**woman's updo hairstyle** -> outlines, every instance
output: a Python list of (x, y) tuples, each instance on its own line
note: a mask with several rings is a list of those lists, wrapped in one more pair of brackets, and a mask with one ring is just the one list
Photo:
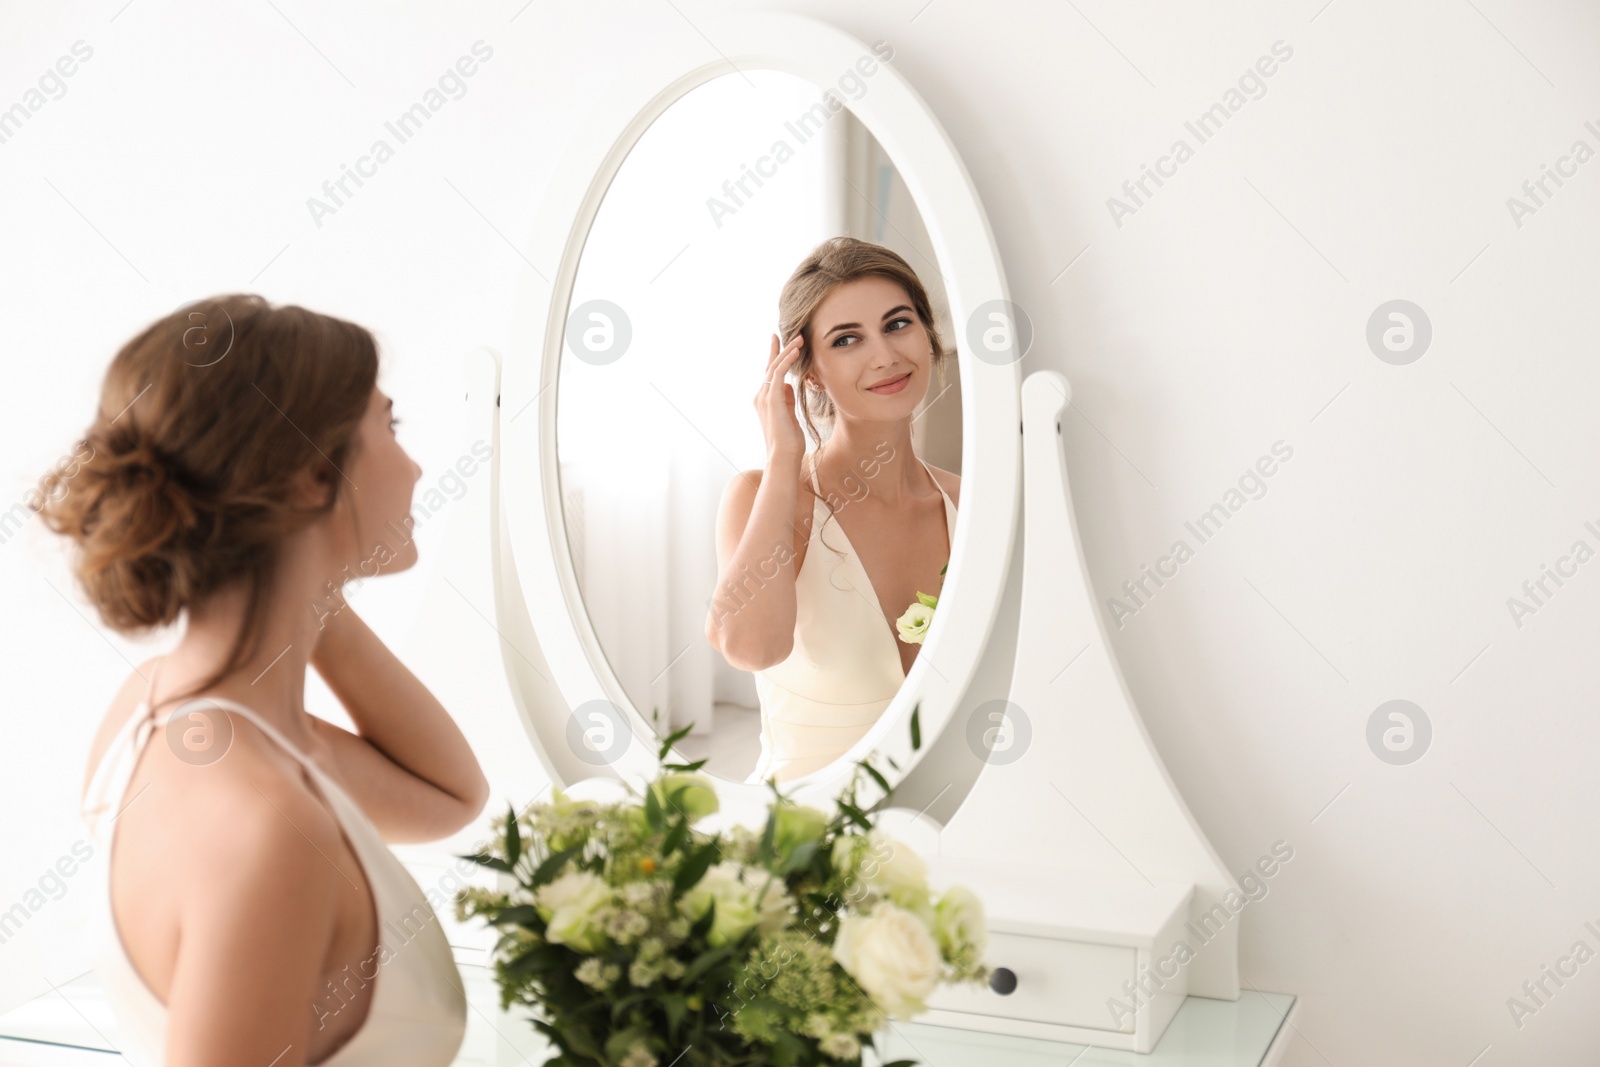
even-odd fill
[(932, 350), (931, 367), (941, 373), (948, 355), (938, 331), (927, 290), (904, 258), (889, 248), (848, 236), (837, 236), (823, 241), (800, 263), (782, 288), (779, 299), (779, 324), (780, 344), (786, 344), (798, 331), (804, 338), (803, 348), (792, 369), (806, 428), (814, 446), (820, 446), (821, 438), (815, 419), (831, 427), (836, 409), (825, 391), (805, 388), (805, 377), (814, 362), (813, 319), (819, 305), (838, 286), (865, 276), (881, 276), (900, 285), (907, 292), (910, 304), (928, 334)]
[[(74, 569), (80, 587), (109, 627), (129, 635), (165, 626), (218, 590), (242, 582), (249, 592), (245, 619), (225, 664), (193, 691), (209, 687), (256, 654), (267, 596), (283, 539), (334, 508), (378, 374), (378, 349), (372, 334), (359, 325), (294, 306), (275, 307), (258, 295), (234, 293), (192, 303), (155, 322), (121, 348), (105, 373), (97, 415), (76, 447), (80, 458), (70, 467), (53, 470), (40, 479), (40, 496), (30, 504), (50, 529), (74, 542)], [(313, 463), (329, 469), (334, 490), (320, 509), (295, 508), (290, 499), (296, 474)]]

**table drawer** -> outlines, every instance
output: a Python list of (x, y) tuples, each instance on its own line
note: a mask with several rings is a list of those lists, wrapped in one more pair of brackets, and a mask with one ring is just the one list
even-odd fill
[(1123, 984), (1135, 978), (1138, 955), (1137, 948), (990, 931), (985, 959), (991, 968), (1007, 968), (1017, 975), (1015, 991), (1005, 996), (977, 984), (953, 984), (940, 987), (927, 1002), (928, 1008), (1132, 1034), (1135, 1017), (1126, 1013), (1119, 1024), (1108, 1006), (1108, 999), (1129, 1000)]

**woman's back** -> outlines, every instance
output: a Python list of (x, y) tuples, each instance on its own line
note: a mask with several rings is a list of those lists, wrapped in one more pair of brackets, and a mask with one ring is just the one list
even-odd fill
[[(28, 505), (69, 545), (76, 586), (106, 627), (131, 638), (183, 624), (177, 644), (164, 656), (172, 689), (157, 687), (150, 663), (123, 687), (97, 739), (84, 800), (84, 820), (103, 860), (92, 881), (99, 967), (127, 1033), (129, 1059), (178, 1065), (446, 1064), (454, 1057), (464, 1032), (466, 998), (431, 904), (384, 842), (438, 840), (461, 829), (482, 811), (490, 789), (467, 740), (440, 702), (348, 604), (342, 587), (377, 561), (385, 575), (414, 567), (419, 549), (410, 533), (413, 492), (423, 473), (399, 440), (393, 400), (378, 385), (379, 345), (371, 331), (353, 322), (242, 292), (195, 300), (151, 322), (116, 350), (72, 463), (46, 471)], [(302, 710), (307, 677), (314, 669), (350, 717), (350, 731), (320, 721)], [(204, 698), (161, 700), (180, 691)]]
[[(450, 950), (427, 899), (340, 783), (249, 707), (219, 695), (192, 699), (150, 715), (146, 699), (126, 713), (132, 683), (116, 700), (95, 743), (84, 813), (105, 866), (93, 888), (95, 962), (138, 1063), (186, 1062), (178, 1044), (268, 1051), (263, 1062), (352, 1065), (385, 1063), (448, 1064), (465, 1034), (465, 1000)], [(213, 981), (219, 962), (230, 976), (226, 984)]]

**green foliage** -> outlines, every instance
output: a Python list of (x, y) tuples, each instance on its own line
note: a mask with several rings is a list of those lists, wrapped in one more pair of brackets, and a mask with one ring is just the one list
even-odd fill
[[(837, 961), (833, 949), (842, 918), (860, 906), (856, 871), (835, 869), (835, 856), (859, 856), (857, 847), (835, 846), (873, 831), (872, 817), (893, 796), (888, 779), (865, 759), (829, 814), (794, 804), (769, 780), (773, 798), (763, 825), (709, 833), (695, 826), (717, 803), (696, 763), (667, 762), (672, 746), (689, 732), (687, 727), (662, 738), (660, 774), (633, 799), (611, 804), (571, 799), (555, 789), (551, 800), (494, 819), (493, 847), (465, 858), (505, 876), (506, 890), (464, 889), (455, 898), (457, 918), (479, 917), (498, 932), (492, 959), (502, 1007), (528, 1007), (533, 1025), (558, 1052), (548, 1064), (577, 1067), (828, 1067), (857, 1063), (885, 1022), (885, 1013)], [(921, 748), (918, 708), (911, 715), (912, 748)]]

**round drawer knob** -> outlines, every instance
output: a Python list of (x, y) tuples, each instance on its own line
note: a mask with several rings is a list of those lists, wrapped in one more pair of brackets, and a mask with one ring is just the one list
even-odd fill
[(991, 989), (1001, 995), (1010, 995), (1017, 988), (1017, 977), (1013, 971), (1004, 967), (998, 967), (991, 972), (989, 983)]

